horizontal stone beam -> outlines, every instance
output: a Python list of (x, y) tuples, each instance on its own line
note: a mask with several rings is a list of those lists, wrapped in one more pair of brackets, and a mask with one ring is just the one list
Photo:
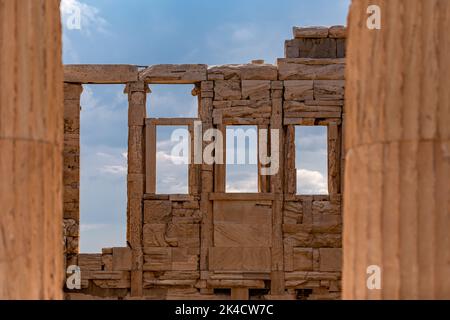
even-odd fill
[(163, 64), (159, 65), (153, 65), (143, 70), (139, 74), (139, 80), (148, 82), (149, 83), (172, 84), (191, 84), (207, 80), (207, 65), (203, 64)]
[(64, 81), (72, 83), (101, 84), (121, 84), (129, 82), (138, 81), (138, 67), (131, 65), (110, 65), (102, 64), (98, 65), (84, 64), (82, 65), (64, 65)]
[(347, 30), (345, 26), (340, 25), (336, 25), (329, 28), (321, 26), (303, 27), (296, 27), (298, 26), (293, 27), (293, 32), (294, 38), (299, 39), (312, 38), (310, 39), (328, 38), (326, 37), (333, 38), (346, 38), (346, 34)]
[(283, 58), (278, 60), (278, 74), (279, 80), (345, 80), (345, 59), (315, 59), (293, 58)]

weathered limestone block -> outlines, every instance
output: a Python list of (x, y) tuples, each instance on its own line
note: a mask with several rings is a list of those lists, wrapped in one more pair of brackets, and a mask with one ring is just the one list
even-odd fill
[(131, 94), (135, 92), (143, 92), (148, 93), (152, 91), (149, 88), (148, 84), (143, 81), (134, 81), (132, 82), (128, 82), (125, 87), (124, 89), (124, 93), (127, 94)]
[(332, 38), (346, 38), (347, 34), (347, 29), (346, 27), (341, 25), (336, 25), (338, 26), (333, 26), (329, 28), (329, 37)]
[(130, 278), (130, 274), (129, 272), (121, 271), (106, 271), (103, 270), (99, 271), (87, 271), (83, 272), (83, 279), (94, 280), (115, 280), (128, 279)]
[(145, 223), (143, 227), (143, 247), (165, 247), (170, 245), (166, 240), (166, 224)]
[(122, 248), (118, 247), (111, 249), (113, 250), (112, 257), (112, 267), (114, 271), (127, 271), (131, 270), (132, 254), (131, 249), (127, 247)]
[(241, 71), (241, 80), (277, 80), (277, 67), (273, 65), (267, 64), (247, 64), (242, 66)]
[(255, 109), (263, 109), (267, 110), (268, 107), (271, 108), (272, 104), (271, 100), (234, 100), (232, 101), (231, 102), (231, 107), (249, 107)]
[(102, 269), (102, 255), (100, 254), (79, 254), (78, 257), (78, 265), (81, 269), (83, 272), (83, 270), (92, 271), (101, 271)]
[(276, 90), (283, 90), (284, 88), (284, 81), (280, 81), (276, 80), (278, 81), (271, 81), (271, 89)]
[(200, 223), (202, 218), (202, 214), (200, 210), (201, 209), (192, 209), (178, 208), (172, 210), (172, 214), (173, 216), (171, 221), (176, 224), (181, 223), (193, 224)]
[(255, 224), (245, 224), (223, 223), (216, 223), (214, 225), (214, 245), (220, 247), (270, 247), (272, 239), (272, 229), (271, 225)]
[(102, 254), (102, 270), (107, 271), (113, 271), (113, 258), (111, 254)]
[(325, 38), (327, 39), (303, 39), (303, 40), (300, 46), (300, 58), (337, 58), (337, 43), (335, 39)]
[(313, 238), (309, 245), (310, 246), (314, 248), (321, 248), (325, 247), (326, 248), (330, 247), (333, 248), (337, 248), (341, 247), (342, 243), (342, 235), (339, 233), (313, 233)]
[(241, 81), (235, 80), (216, 80), (215, 83), (214, 89), (215, 95), (215, 100), (240, 100), (241, 98)]
[(336, 281), (340, 279), (340, 272), (313, 272), (298, 271), (294, 272), (286, 272), (285, 279), (288, 280), (306, 280), (315, 281), (319, 280), (320, 281), (325, 280), (332, 281)]
[(66, 254), (78, 254), (79, 246), (79, 238), (77, 237), (66, 237), (65, 242), (65, 247), (64, 249)]
[(172, 210), (173, 217), (189, 217), (193, 216), (195, 210), (193, 209), (175, 208)]
[(131, 174), (131, 173), (127, 175), (127, 191), (128, 199), (142, 199), (142, 195), (144, 194), (144, 186), (145, 182), (144, 179), (144, 174)]
[(177, 243), (179, 247), (200, 247), (200, 231), (199, 224), (180, 224), (170, 223), (167, 228), (167, 237), (171, 239), (176, 239)]
[(286, 100), (293, 100), (302, 101), (309, 100), (314, 98), (314, 94), (313, 87), (314, 82), (311, 80), (292, 80), (288, 81), (284, 81), (285, 90), (284, 92), (284, 96)]
[(228, 109), (214, 110), (213, 115), (214, 118), (218, 117), (223, 118), (240, 118), (244, 120), (248, 118), (270, 118), (271, 114), (271, 110), (272, 110), (270, 105), (259, 107), (235, 107)]
[(82, 95), (83, 88), (81, 84), (71, 83), (64, 83), (64, 101), (71, 100), (75, 100), (80, 101), (81, 93)]
[(153, 65), (147, 68), (139, 73), (139, 80), (154, 83), (193, 83), (207, 80), (207, 66), (203, 64), (182, 64), (178, 65), (170, 64), (163, 64), (161, 65)]
[(213, 66), (208, 69), (208, 80), (272, 80), (277, 80), (277, 70), (276, 66), (267, 64), (245, 64), (241, 65), (237, 64), (233, 64), (231, 65)]
[(340, 214), (313, 214), (313, 232), (330, 233), (341, 233), (342, 231), (342, 218)]
[(242, 80), (242, 99), (261, 100), (270, 99), (270, 95), (271, 81), (269, 80)]
[(293, 270), (296, 271), (312, 271), (313, 269), (313, 249), (311, 248), (294, 248), (293, 251)]
[(303, 27), (299, 27), (295, 26), (297, 27), (293, 27), (293, 32), (294, 38), (327, 38), (329, 33), (329, 29), (326, 27), (319, 26)]
[(81, 111), (80, 101), (76, 99), (70, 100), (66, 100), (65, 98), (64, 103), (64, 119), (68, 120), (79, 121), (80, 117), (80, 109)]
[(342, 108), (344, 105), (344, 100), (307, 100), (309, 101), (305, 101), (305, 105), (310, 106), (322, 106), (327, 107), (336, 106), (341, 107), (340, 110), (342, 110)]
[(278, 100), (282, 101), (283, 95), (283, 90), (276, 90), (272, 89), (271, 92), (271, 99), (280, 99)]
[(293, 39), (291, 40), (286, 40), (285, 43), (285, 49), (284, 53), (285, 58), (299, 58), (300, 56), (300, 39)]
[(341, 271), (342, 269), (342, 249), (340, 248), (321, 248), (319, 249), (320, 253), (320, 271)]
[(345, 76), (345, 59), (307, 59), (299, 58), (297, 59), (278, 59), (278, 65), (279, 79), (282, 80), (344, 80)]
[[(131, 284), (130, 285), (130, 280), (129, 278), (127, 279), (123, 279), (107, 280), (109, 279), (103, 280), (93, 280), (94, 284), (99, 287), (103, 289), (126, 289), (130, 288)], [(98, 299), (98, 297), (95, 298)]]
[(209, 287), (216, 288), (249, 288), (262, 289), (266, 287), (264, 281), (262, 280), (208, 280), (207, 282)]
[(172, 204), (170, 201), (156, 200), (144, 200), (144, 223), (154, 224), (155, 223), (167, 222), (171, 214), (172, 210)]
[(241, 247), (212, 247), (209, 251), (209, 262), (210, 270), (225, 271), (236, 271), (240, 270), (247, 271), (253, 271), (266, 272), (270, 271), (271, 259), (270, 248), (261, 247), (257, 248)]
[(128, 174), (142, 174), (144, 171), (144, 154), (143, 150), (144, 142), (143, 133), (144, 135), (143, 126), (129, 126), (128, 147), (128, 151), (127, 155), (128, 159)]
[(64, 132), (70, 134), (78, 134), (79, 136), (80, 130), (80, 123), (78, 119), (64, 119)]
[(272, 220), (272, 209), (270, 205), (261, 201), (214, 201), (214, 223), (230, 223), (243, 224), (270, 225)]
[(128, 119), (128, 126), (144, 126), (144, 121), (146, 117), (146, 93), (142, 92), (131, 92), (129, 95)]
[(315, 58), (313, 59), (322, 58), (337, 58), (337, 43), (336, 39), (324, 38), (313, 38), (311, 39), (293, 39), (286, 43), (286, 58)]
[(241, 66), (243, 65), (235, 64), (229, 64), (231, 65), (210, 66), (208, 69), (208, 80), (240, 80), (241, 78)]
[(79, 226), (76, 220), (74, 219), (66, 219), (66, 217), (63, 221), (64, 225), (64, 235), (67, 237), (78, 237), (79, 235)]
[(199, 250), (196, 248), (172, 248), (172, 270), (179, 271), (193, 271), (198, 270), (199, 256)]
[(302, 203), (300, 202), (286, 202), (284, 203), (283, 214), (283, 219), (284, 223), (289, 224), (294, 224), (301, 223), (302, 219), (302, 211), (303, 213), (302, 207)]
[(172, 252), (171, 248), (163, 248), (159, 247), (151, 248), (144, 247), (144, 260), (143, 271), (170, 271), (172, 267)]
[(167, 280), (171, 279), (182, 280), (196, 280), (200, 278), (200, 272), (198, 271), (189, 271), (179, 270), (181, 271), (177, 271), (155, 272), (150, 272), (148, 271), (144, 272), (143, 276), (144, 280), (156, 279)]
[(321, 214), (340, 215), (341, 213), (341, 207), (339, 202), (337, 203), (333, 203), (329, 201), (313, 201), (312, 207), (313, 213), (314, 214)]
[(209, 92), (213, 91), (214, 87), (214, 82), (212, 81), (202, 81), (200, 87), (202, 94), (205, 92)]
[(314, 98), (318, 100), (337, 100), (344, 99), (345, 81), (343, 80), (314, 80)]
[(290, 101), (286, 100), (283, 104), (284, 114), (285, 117), (296, 117), (295, 113), (312, 112), (327, 112), (338, 113), (342, 112), (342, 106), (330, 106), (312, 105), (308, 105), (305, 103), (310, 103), (310, 101), (305, 102), (295, 101)]
[(346, 39), (336, 39), (336, 58), (345, 58), (346, 56)]
[(136, 66), (128, 65), (90, 65), (86, 64), (82, 65), (64, 65), (64, 82), (81, 83), (91, 83), (106, 84), (125, 83), (139, 80), (138, 79), (138, 71)]
[(184, 203), (183, 201), (182, 207), (185, 209), (199, 209), (200, 207), (199, 201), (185, 201)]
[(313, 242), (312, 227), (311, 225), (297, 224), (283, 224), (284, 241), (287, 245), (291, 245), (293, 247), (311, 247), (311, 243)]

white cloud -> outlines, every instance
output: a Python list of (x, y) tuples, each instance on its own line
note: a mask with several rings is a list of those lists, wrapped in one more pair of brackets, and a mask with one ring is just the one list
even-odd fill
[(297, 169), (297, 193), (307, 195), (314, 194), (318, 195), (323, 194), (328, 194), (328, 186), (327, 179), (324, 175), (317, 171), (313, 171), (304, 169)]
[(212, 60), (220, 64), (235, 63), (248, 63), (252, 60), (257, 59), (265, 59), (267, 63), (274, 63), (277, 57), (283, 57), (283, 50), (279, 40), (285, 38), (280, 31), (272, 28), (268, 24), (267, 26), (250, 23), (227, 23), (209, 31), (207, 35), (206, 42), (208, 49), (212, 57)]
[(232, 193), (247, 193), (258, 192), (258, 183), (257, 174), (252, 174), (252, 171), (247, 174), (243, 173), (233, 175), (227, 178), (226, 191)]
[[(93, 6), (84, 3), (78, 0), (62, 0), (60, 7), (62, 20), (62, 24), (65, 29), (73, 30), (77, 30), (81, 31), (84, 35), (91, 35), (94, 31), (103, 33), (107, 32), (107, 27), (108, 23), (100, 14), (99, 9)], [(79, 19), (80, 23), (79, 28), (74, 29), (70, 27), (70, 24), (73, 19), (74, 15), (78, 14), (80, 15)]]
[(166, 151), (158, 151), (156, 155), (157, 163), (157, 167), (156, 176), (157, 180), (156, 185), (158, 193), (167, 194), (182, 194), (188, 192), (188, 164), (175, 164), (183, 158), (181, 157), (177, 157), (172, 155)]
[(191, 95), (193, 87), (192, 85), (151, 85), (152, 94), (148, 96), (149, 105), (148, 112), (150, 117), (197, 117), (198, 111), (198, 98)]
[(84, 232), (85, 231), (90, 231), (102, 229), (106, 227), (108, 225), (106, 224), (80, 224), (80, 231)]
[(235, 25), (235, 28), (232, 33), (231, 36), (232, 40), (237, 42), (241, 42), (250, 41), (254, 39), (256, 33), (253, 27), (248, 27), (250, 26), (244, 27), (236, 27)]
[(127, 168), (126, 166), (118, 165), (104, 165), (100, 170), (105, 173), (112, 174), (125, 175), (127, 172)]

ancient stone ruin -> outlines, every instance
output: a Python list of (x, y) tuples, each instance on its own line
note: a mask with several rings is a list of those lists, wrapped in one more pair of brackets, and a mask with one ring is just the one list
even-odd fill
[[(286, 56), (274, 66), (257, 61), (244, 65), (209, 67), (202, 65), (174, 65), (152, 66), (144, 70), (133, 66), (66, 66), (64, 73), (61, 56), (61, 22), (59, 0), (2, 0), (0, 8), (0, 299), (74, 299), (78, 298), (139, 299), (211, 299), (215, 298), (252, 299), (333, 299), (341, 297), (345, 299), (450, 299), (450, 125), (450, 55), (450, 0), (351, 0), (347, 33), (341, 28), (296, 28), (294, 39), (286, 42)], [(224, 192), (224, 165), (193, 164), (190, 169), (190, 192), (186, 195), (159, 195), (154, 192), (154, 162), (155, 126), (181, 122), (192, 128), (193, 119), (147, 119), (145, 101), (152, 98), (149, 88), (156, 83), (189, 83), (199, 102), (199, 118), (203, 131), (213, 127), (223, 130), (230, 124), (253, 123), (262, 128), (281, 129), (280, 171), (274, 176), (260, 176), (258, 194), (231, 194)], [(98, 254), (79, 253), (79, 163), (80, 94), (85, 83), (122, 83), (129, 98), (128, 202), (128, 244), (121, 248), (105, 248)], [(322, 125), (328, 126), (328, 196), (297, 196), (294, 170), (293, 126)], [(80, 265), (82, 272), (81, 290), (63, 290), (69, 265)], [(368, 6), (377, 6), (382, 16), (380, 29), (367, 28)], [(371, 287), (367, 271), (379, 269), (380, 288)], [(343, 108), (344, 55), (347, 62), (345, 74), (345, 123)]]
[[(294, 28), (294, 39), (285, 42), (285, 56), (272, 65), (256, 60), (249, 64), (213, 66), (201, 65), (153, 65), (143, 69), (129, 65), (67, 65), (64, 69), (64, 249), (66, 266), (77, 265), (81, 268), (81, 290), (66, 290), (66, 299), (95, 297), (165, 299), (187, 299), (336, 299), (341, 297), (342, 233), (341, 197), (343, 169), (342, 134), (344, 101), (345, 27), (338, 27)], [(128, 164), (127, 247), (105, 248), (98, 254), (79, 254), (80, 97), (83, 84), (123, 84), (129, 101)], [(211, 127), (224, 131), (229, 125), (255, 125), (262, 129), (280, 129), (280, 164), (278, 174), (270, 176), (259, 175), (258, 193), (225, 193), (226, 164), (189, 164), (189, 195), (163, 195), (155, 193), (156, 127), (164, 125), (186, 125), (193, 134), (195, 121), (201, 121), (203, 132)], [(297, 195), (294, 136), (295, 126), (318, 126), (328, 126), (328, 195)], [(198, 98), (198, 118), (146, 118), (146, 99), (151, 99), (151, 84), (192, 84), (192, 94)]]

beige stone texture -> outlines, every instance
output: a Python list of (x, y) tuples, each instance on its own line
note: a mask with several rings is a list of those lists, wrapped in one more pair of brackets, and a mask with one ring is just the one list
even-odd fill
[[(376, 1), (361, 0), (352, 2), (349, 21), (346, 99), (345, 134), (344, 236), (343, 299), (450, 299), (450, 239), (448, 230), (450, 225), (450, 164), (449, 160), (450, 122), (448, 81), (450, 77), (450, 39), (447, 34), (450, 27), (450, 2), (413, 0), (405, 1), (380, 0)], [(363, 27), (367, 18), (365, 11), (369, 4), (378, 4), (383, 14), (381, 30), (373, 31)], [(366, 285), (367, 269), (369, 265), (378, 265), (382, 271), (382, 286), (380, 290), (369, 290)]]
[(174, 65), (170, 65), (167, 64), (163, 65), (154, 65), (147, 68), (139, 73), (139, 79), (147, 82), (156, 83), (193, 83), (207, 80), (207, 66), (203, 64), (196, 64)]
[(63, 196), (63, 163), (62, 159), (63, 141), (63, 70), (61, 58), (61, 29), (59, 17), (59, 0), (28, 0), (19, 2), (13, 1), (2, 1), (0, 7), (0, 185), (0, 286), (0, 299), (62, 299), (63, 261), (63, 216), (62, 212)]
[(104, 84), (112, 84), (125, 83), (138, 80), (138, 71), (137, 67), (130, 65), (66, 65), (64, 68), (64, 81), (68, 83), (81, 83)]

